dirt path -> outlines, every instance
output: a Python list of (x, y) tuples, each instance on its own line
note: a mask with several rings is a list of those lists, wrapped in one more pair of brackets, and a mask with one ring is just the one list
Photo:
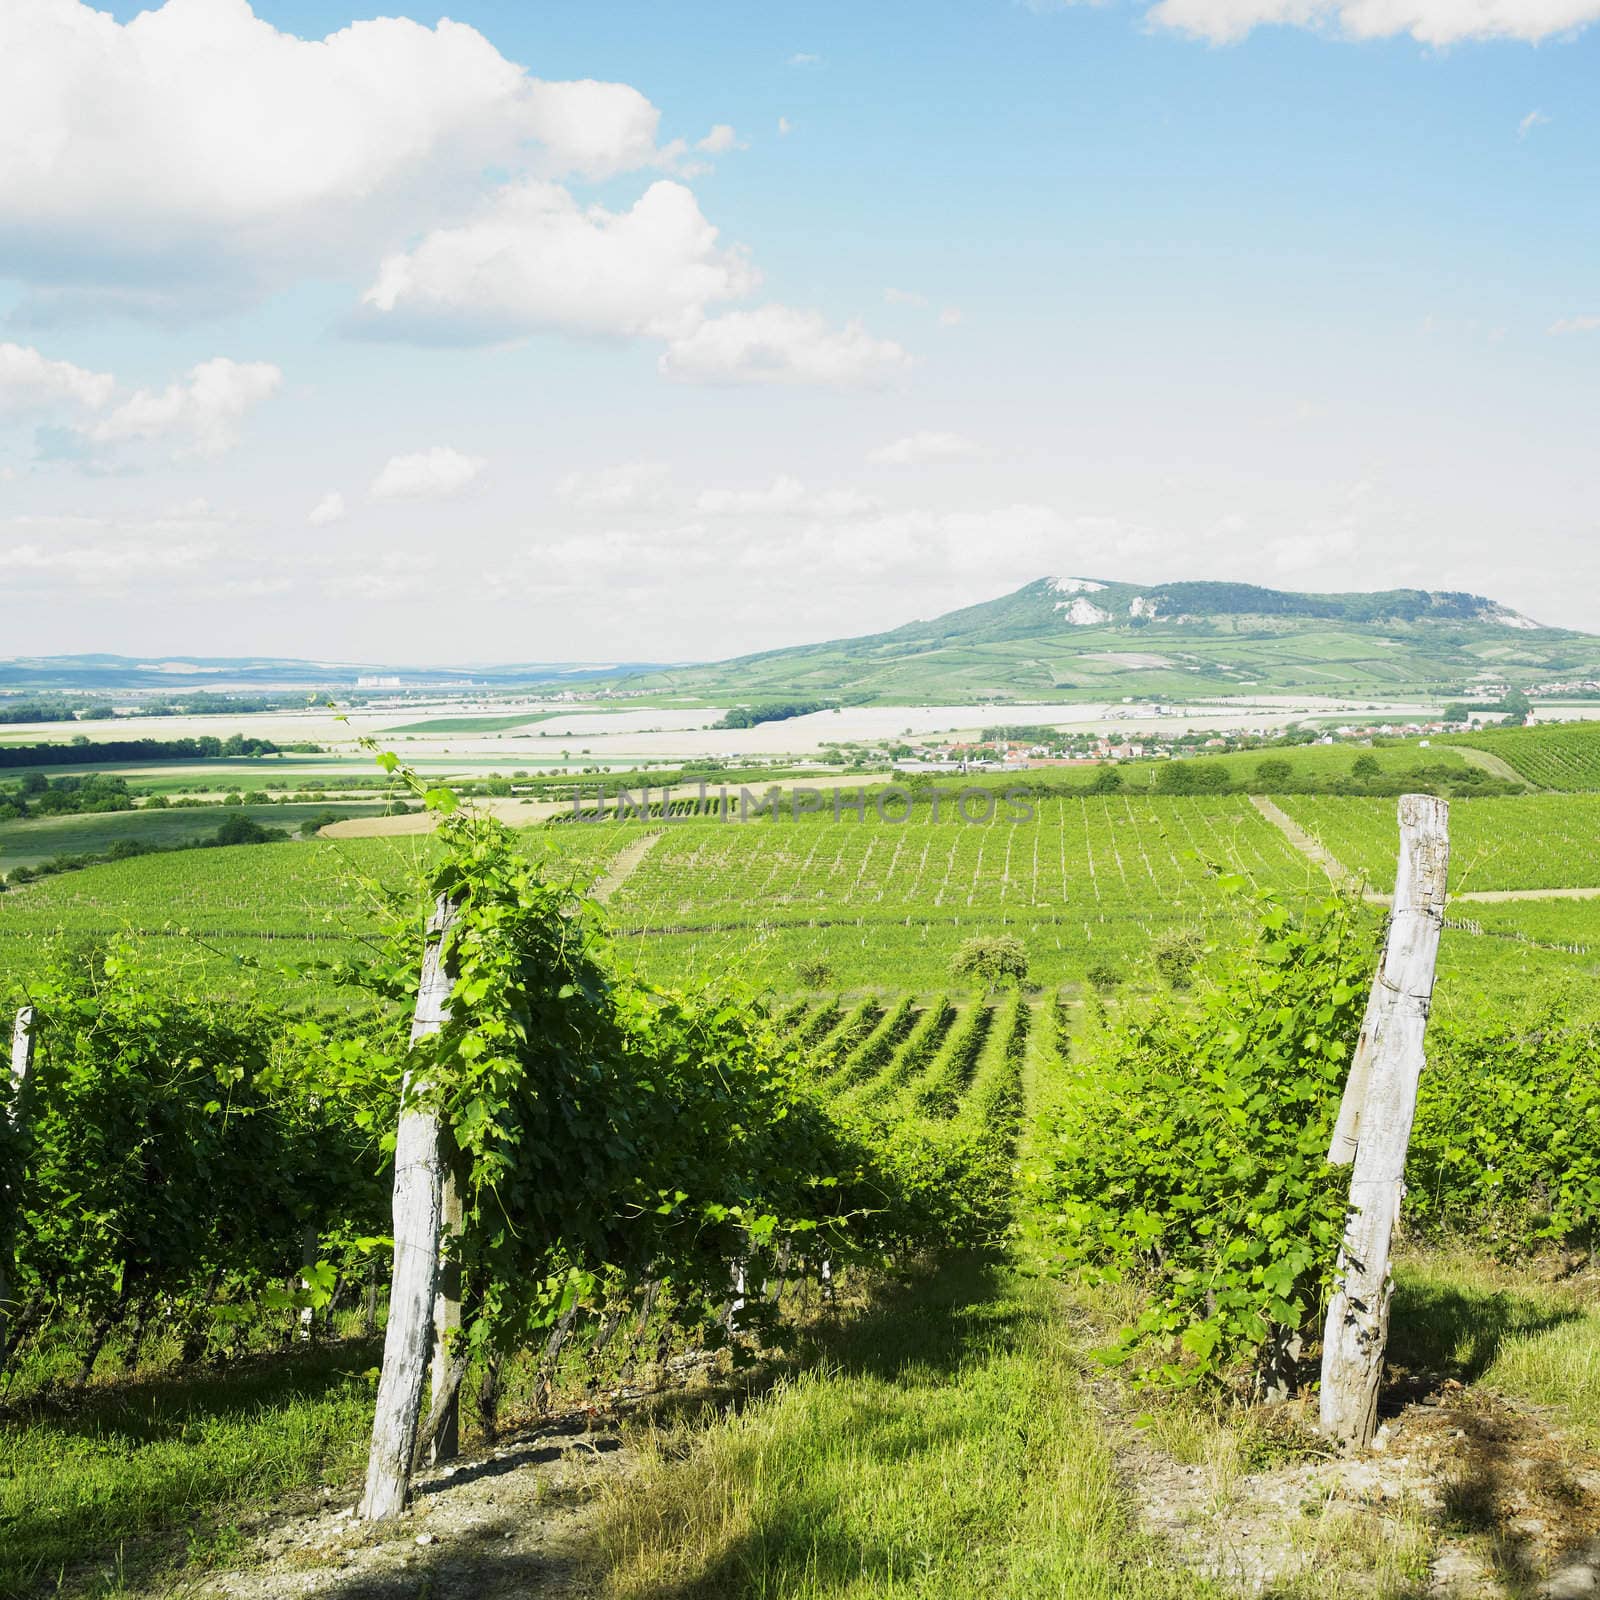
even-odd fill
[(253, 1561), (243, 1567), (193, 1577), (180, 1590), (187, 1600), (286, 1600), (312, 1594), (337, 1600), (524, 1600), (574, 1600), (591, 1592), (579, 1575), (603, 1485), (628, 1473), (630, 1458), (617, 1429), (579, 1416), (510, 1438), (496, 1449), (417, 1477), (414, 1506), (382, 1525), (355, 1521), (353, 1504), (284, 1507), (251, 1532)]
[(1313, 836), (1306, 831), (1272, 801), (1264, 796), (1252, 794), (1248, 797), (1260, 814), (1282, 832), (1291, 844), (1309, 859), (1321, 866), (1335, 883), (1342, 884), (1351, 880), (1355, 876)]
[(1453, 892), (1449, 897), (1451, 903), (1467, 902), (1492, 903), (1531, 900), (1582, 900), (1600, 897), (1600, 887), (1562, 887), (1556, 888)]
[(609, 900), (629, 879), (663, 834), (657, 831), (642, 836), (614, 855), (607, 870), (594, 886), (593, 897), (603, 903)]
[(1517, 771), (1501, 758), (1487, 751), (1469, 746), (1451, 746), (1457, 750), (1464, 760), (1495, 777), (1515, 783), (1536, 791), (1538, 787)]

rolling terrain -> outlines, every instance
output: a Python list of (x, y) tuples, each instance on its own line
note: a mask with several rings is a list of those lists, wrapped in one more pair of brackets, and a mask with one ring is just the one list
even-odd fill
[(1600, 666), (1600, 638), (1546, 627), (1488, 598), (1462, 593), (1413, 590), (1344, 594), (1302, 594), (1235, 583), (1177, 583), (1146, 587), (1092, 578), (1041, 578), (1008, 595), (882, 633), (766, 652), (706, 666), (642, 675), (632, 681), (650, 686), (753, 699), (789, 694), (857, 695), (891, 701), (1142, 697), (1177, 700), (1266, 693), (1469, 696), (1485, 685), (1590, 677)]

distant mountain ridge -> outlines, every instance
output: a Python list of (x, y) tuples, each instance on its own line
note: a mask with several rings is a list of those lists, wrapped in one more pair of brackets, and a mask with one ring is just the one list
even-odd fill
[(1400, 696), (1475, 693), (1494, 681), (1528, 685), (1556, 677), (1600, 677), (1600, 638), (1545, 626), (1497, 600), (1468, 592), (1397, 589), (1373, 592), (1305, 593), (1235, 582), (1187, 581), (1142, 585), (1085, 575), (1039, 578), (1008, 594), (879, 633), (763, 652), (715, 664), (649, 675), (646, 681), (677, 690), (751, 698), (784, 694), (873, 696), (886, 700), (1203, 699), (1255, 691)]
[(1434, 622), (1483, 622), (1525, 631), (1554, 631), (1491, 599), (1466, 592), (1401, 589), (1368, 593), (1299, 593), (1234, 582), (1191, 581), (1145, 586), (1085, 577), (1048, 577), (1037, 580), (1008, 595), (923, 622), (909, 624), (882, 637), (913, 637), (929, 629), (966, 632), (986, 616), (1008, 627), (1054, 627), (1064, 623), (1079, 627), (1160, 622), (1178, 624), (1218, 618), (1302, 618), (1363, 624)]

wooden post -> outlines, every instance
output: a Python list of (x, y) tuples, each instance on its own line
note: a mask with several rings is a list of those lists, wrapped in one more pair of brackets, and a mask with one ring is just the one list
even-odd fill
[[(364, 1495), (358, 1515), (374, 1521), (400, 1513), (407, 1501), (432, 1338), (445, 1174), (441, 1123), (436, 1110), (415, 1104), (409, 1072), (403, 1085), (395, 1157), (393, 1208), (395, 1250), (389, 1312)], [(452, 981), (444, 961), (443, 943), (460, 910), (457, 903), (441, 895), (429, 923), (411, 1037), (412, 1045), (437, 1032), (448, 1019)]]
[[(9, 1091), (6, 1103), (6, 1116), (11, 1130), (15, 1132), (20, 1126), (21, 1097), (32, 1063), (34, 1040), (35, 1011), (32, 1006), (23, 1006), (16, 1012), (9, 1071)], [(3, 1365), (8, 1350), (12, 1299), (10, 1276), (13, 1265), (11, 1249), (8, 1245), (0, 1256), (0, 1365)]]
[[(435, 1409), (446, 1394), (453, 1360), (458, 1354), (457, 1346), (461, 1320), (461, 1267), (453, 1241), (459, 1238), (463, 1220), (463, 1207), (458, 1178), (451, 1164), (446, 1167), (441, 1213), (443, 1249), (434, 1308), (433, 1346), (430, 1385)], [(434, 1465), (454, 1458), (459, 1452), (459, 1379), (444, 1403), (444, 1411), (429, 1447), (428, 1462)]]
[(1366, 1080), (1359, 1110), (1345, 1131), (1355, 1139), (1349, 1212), (1325, 1328), (1320, 1413), (1322, 1431), (1344, 1447), (1364, 1447), (1374, 1437), (1392, 1288), (1389, 1272), (1390, 1245), (1404, 1191), (1403, 1170), (1413, 1122), (1446, 895), (1448, 867), (1448, 804), (1435, 796), (1407, 795), (1399, 803), (1401, 837), (1396, 894), (1378, 982), (1384, 993), (1369, 1002)]

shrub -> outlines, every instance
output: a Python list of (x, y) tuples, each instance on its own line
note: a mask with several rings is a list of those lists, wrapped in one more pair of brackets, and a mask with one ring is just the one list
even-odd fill
[(1204, 941), (1198, 933), (1190, 929), (1169, 930), (1158, 939), (1153, 949), (1153, 963), (1159, 975), (1174, 991), (1190, 988), (1194, 970), (1205, 951)]
[(1344, 1072), (1360, 1024), (1373, 956), (1359, 903), (1336, 899), (1318, 902), (1296, 917), (1263, 895), (1255, 925), (1214, 982), (1187, 1001), (1160, 1000), (1105, 1030), (1083, 1051), (1057, 1120), (1055, 1165), (1042, 1179), (1047, 1210), (1069, 1260), (1112, 1278), (1135, 1276), (1150, 1287), (1150, 1307), (1119, 1339), (1111, 1358), (1145, 1357), (1152, 1377), (1180, 1385), (1219, 1375), (1243, 1361), (1272, 1336), (1313, 1328), (1335, 1267), (1348, 1174), (1324, 1162)]
[(1021, 984), (1026, 981), (1029, 965), (1026, 948), (1020, 940), (1011, 935), (976, 936), (962, 943), (952, 958), (949, 971), (956, 980), (971, 980), (987, 994), (1007, 983)]
[(820, 989), (830, 984), (834, 974), (833, 966), (828, 960), (818, 957), (802, 962), (797, 969), (797, 978), (802, 987), (808, 989)]

